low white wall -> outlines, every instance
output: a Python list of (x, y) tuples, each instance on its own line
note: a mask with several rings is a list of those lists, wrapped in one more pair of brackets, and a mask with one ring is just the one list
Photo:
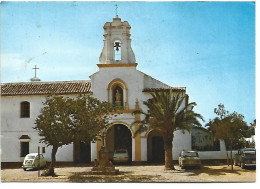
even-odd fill
[[(228, 155), (230, 159), (231, 152), (229, 151), (199, 151), (198, 152), (200, 159), (204, 160), (217, 159), (227, 159), (227, 152), (228, 152)], [(237, 150), (233, 151), (232, 152), (232, 157), (234, 157), (234, 156), (237, 152)]]
[(173, 145), (172, 152), (172, 156), (173, 160), (178, 160), (180, 153), (183, 150), (190, 150), (192, 149), (191, 142), (191, 133), (190, 133), (187, 131), (184, 132), (184, 135), (181, 130), (178, 130), (174, 132)]

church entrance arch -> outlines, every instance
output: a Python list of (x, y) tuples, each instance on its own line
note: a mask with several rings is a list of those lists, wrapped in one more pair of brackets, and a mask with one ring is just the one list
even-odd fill
[(163, 137), (161, 133), (155, 130), (153, 130), (149, 132), (147, 138), (147, 160), (150, 162), (157, 163), (161, 163), (165, 162), (165, 155), (164, 146)]
[(123, 124), (115, 124), (113, 125), (107, 129), (106, 136), (106, 147), (109, 153), (109, 157), (111, 161), (113, 158), (114, 151), (120, 149), (125, 149), (128, 151), (129, 157), (129, 164), (132, 160), (132, 135), (131, 131), (128, 127)]

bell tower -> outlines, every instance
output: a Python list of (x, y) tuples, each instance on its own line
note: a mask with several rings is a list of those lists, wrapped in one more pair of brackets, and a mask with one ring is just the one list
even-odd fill
[(106, 22), (103, 28), (104, 28), (104, 45), (99, 60), (99, 64), (123, 64), (136, 63), (135, 56), (133, 51), (131, 47), (130, 31), (131, 27), (127, 21), (122, 22), (120, 18), (116, 15), (112, 22)]

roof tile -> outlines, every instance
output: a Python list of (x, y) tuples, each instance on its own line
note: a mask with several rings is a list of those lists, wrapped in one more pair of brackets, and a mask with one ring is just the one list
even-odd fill
[(91, 81), (89, 80), (84, 80), (80, 81), (68, 81), (48, 82), (32, 82), (12, 83), (7, 83), (1, 84), (1, 96), (7, 96), (26, 95), (46, 95), (54, 93), (57, 94), (81, 94), (92, 93), (91, 88)]

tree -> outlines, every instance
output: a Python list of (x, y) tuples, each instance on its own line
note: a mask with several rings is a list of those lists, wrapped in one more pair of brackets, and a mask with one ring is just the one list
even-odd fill
[(229, 111), (226, 111), (224, 105), (219, 103), (218, 108), (214, 108), (214, 112), (219, 116), (213, 119), (215, 120), (210, 120), (210, 121), (207, 125), (217, 139), (219, 139), (224, 140), (228, 147), (230, 148), (231, 152), (231, 167), (233, 171), (233, 162), (232, 153), (233, 147), (239, 143), (246, 135), (247, 133), (246, 131), (248, 126), (244, 120), (244, 116), (241, 114), (236, 113), (238, 112), (229, 113)]
[(41, 137), (40, 142), (44, 143), (48, 146), (53, 146), (52, 151), (52, 160), (47, 175), (54, 175), (54, 169), (56, 162), (56, 155), (58, 148), (69, 144), (73, 142), (89, 142), (96, 139), (97, 135), (102, 129), (106, 128), (109, 122), (108, 121), (109, 112), (113, 110), (113, 106), (106, 102), (101, 102), (94, 98), (87, 96), (81, 96), (75, 99), (59, 96), (52, 95), (54, 96), (48, 96), (46, 100), (43, 104), (44, 106), (41, 110), (40, 114), (35, 122), (36, 126), (34, 127), (38, 132), (39, 136)]
[(88, 96), (81, 96), (71, 102), (74, 102), (70, 105), (72, 113), (73, 135), (73, 141), (76, 142), (89, 142), (97, 139), (97, 135), (101, 132), (108, 127), (110, 118), (115, 115), (111, 113), (111, 112), (117, 109), (116, 107), (107, 102), (102, 102), (95, 98)]
[(41, 110), (40, 114), (35, 122), (36, 126), (34, 127), (38, 132), (39, 136), (41, 137), (40, 142), (44, 143), (48, 146), (53, 146), (52, 151), (51, 157), (52, 161), (49, 168), (49, 174), (54, 176), (54, 169), (56, 162), (56, 153), (59, 147), (70, 144), (73, 138), (72, 133), (72, 128), (73, 126), (70, 117), (71, 117), (71, 113), (70, 109), (68, 105), (71, 101), (71, 99), (60, 96), (48, 96), (46, 100), (43, 104), (45, 106)]
[(184, 132), (184, 130), (190, 131), (190, 126), (193, 125), (197, 126), (201, 126), (200, 121), (199, 123), (198, 118), (204, 121), (201, 115), (196, 113), (192, 110), (196, 103), (185, 104), (186, 97), (184, 93), (176, 92), (175, 93), (171, 90), (166, 90), (168, 91), (163, 91), (151, 93), (152, 98), (147, 100), (143, 102), (148, 109), (147, 113), (141, 110), (134, 111), (134, 114), (142, 114), (145, 116), (143, 120), (139, 121), (135, 121), (131, 126), (137, 125), (139, 126), (135, 133), (135, 135), (151, 129), (161, 132), (163, 136), (165, 155), (165, 170), (174, 169), (172, 158), (172, 144), (174, 135), (173, 132), (180, 129)]

